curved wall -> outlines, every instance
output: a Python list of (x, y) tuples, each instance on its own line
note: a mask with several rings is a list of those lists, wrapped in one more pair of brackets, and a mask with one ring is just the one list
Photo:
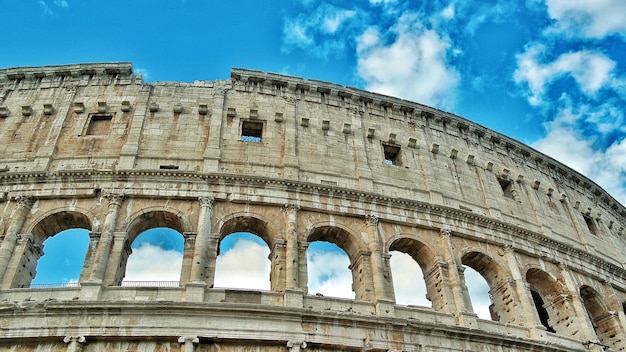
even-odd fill
[[(10, 351), (155, 351), (273, 350), (552, 351), (623, 350), (626, 346), (624, 303), (626, 296), (624, 219), (626, 209), (591, 180), (523, 144), (460, 117), (422, 105), (319, 81), (233, 68), (230, 81), (213, 81), (144, 83), (128, 63), (109, 63), (0, 69), (0, 323), (0, 347)], [(121, 287), (131, 243), (140, 232), (155, 227), (170, 227), (186, 238), (179, 287)], [(220, 239), (238, 230), (258, 234), (271, 248), (271, 291), (255, 291), (212, 288)], [(45, 239), (67, 228), (89, 228), (90, 242), (79, 283), (63, 287), (29, 288)], [(350, 257), (355, 301), (307, 294), (307, 244), (318, 239), (334, 242)], [(421, 266), (432, 308), (396, 305), (388, 254), (392, 250), (408, 253)], [(492, 321), (479, 319), (472, 311), (464, 279), (464, 265), (474, 268), (490, 286)]]

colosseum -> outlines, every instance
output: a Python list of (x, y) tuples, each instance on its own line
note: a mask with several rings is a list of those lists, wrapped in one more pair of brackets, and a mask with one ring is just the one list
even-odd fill
[[(278, 352), (375, 351), (623, 351), (626, 347), (626, 240), (624, 232), (626, 209), (593, 181), (557, 161), (513, 139), (455, 115), (420, 104), (321, 81), (234, 68), (229, 80), (145, 83), (128, 62), (0, 69), (0, 349), (4, 351), (185, 351), (274, 351)], [(177, 285), (122, 285), (133, 240), (145, 230), (162, 227), (173, 229), (185, 239), (182, 267)], [(221, 239), (235, 232), (250, 232), (260, 237), (270, 249), (270, 290), (215, 288), (215, 265)], [(88, 229), (88, 247), (78, 282), (64, 285), (31, 285), (45, 240), (66, 229)], [(307, 248), (314, 241), (333, 242), (349, 256), (354, 300), (321, 296), (308, 291)], [(420, 267), (430, 306), (397, 305), (390, 267), (391, 251), (408, 253)], [(479, 318), (473, 310), (464, 275), (467, 267), (477, 271), (489, 285), (491, 319)]]

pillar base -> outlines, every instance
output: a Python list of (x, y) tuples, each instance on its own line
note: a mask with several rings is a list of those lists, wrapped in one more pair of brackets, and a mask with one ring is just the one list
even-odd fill
[(286, 289), (284, 292), (284, 306), (294, 308), (303, 308), (304, 304), (304, 291), (297, 289)]
[(185, 300), (191, 302), (203, 302), (205, 298), (205, 294), (207, 286), (206, 282), (189, 282), (185, 284)]
[(80, 300), (99, 300), (102, 292), (102, 281), (98, 280), (94, 280), (90, 281), (80, 282), (81, 289), (80, 292)]
[(378, 316), (385, 317), (395, 317), (395, 303), (393, 300), (387, 299), (377, 299), (376, 304), (376, 313)]
[(471, 312), (461, 312), (456, 314), (456, 321), (457, 325), (458, 325), (470, 328), (476, 328), (477, 326), (477, 321), (478, 317), (475, 313)]

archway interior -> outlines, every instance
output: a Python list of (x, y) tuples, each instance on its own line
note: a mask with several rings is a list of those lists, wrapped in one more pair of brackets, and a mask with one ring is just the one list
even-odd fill
[(320, 240), (311, 242), (307, 250), (307, 260), (308, 292), (311, 294), (320, 294), (325, 296), (354, 299), (355, 295), (352, 289), (353, 276), (350, 267), (350, 260), (345, 251), (335, 244), (327, 241)]
[(270, 290), (271, 286), (270, 277), (271, 263), (269, 259), (270, 250), (267, 244), (261, 237), (249, 232), (235, 232), (224, 237), (220, 242), (215, 272), (214, 287)]
[(427, 291), (421, 267), (409, 254), (399, 251), (391, 251), (390, 265), (391, 269), (396, 303), (406, 305), (414, 305), (431, 307), (432, 303), (427, 297)]
[(126, 272), (123, 282), (141, 281), (144, 282), (168, 282), (179, 281), (182, 265), (184, 245), (184, 238), (181, 233), (173, 229), (165, 227), (158, 227), (141, 232), (134, 240), (131, 245), (132, 252), (127, 261)]
[(36, 274), (30, 285), (69, 284), (78, 282), (83, 266), (89, 243), (89, 230), (81, 228), (65, 229), (43, 241), (43, 256), (37, 261)]
[(544, 305), (545, 304), (540, 294), (534, 290), (531, 290), (531, 293), (534, 304), (541, 323), (546, 329), (549, 332), (555, 333), (555, 331), (549, 323), (549, 314)]

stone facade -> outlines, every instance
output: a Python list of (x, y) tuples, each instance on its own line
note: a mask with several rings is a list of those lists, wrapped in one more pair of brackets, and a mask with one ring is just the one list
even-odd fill
[[(144, 83), (128, 63), (109, 63), (0, 69), (0, 349), (8, 351), (346, 351), (621, 351), (625, 349), (626, 253), (625, 208), (592, 181), (526, 145), (457, 116), (422, 105), (320, 81), (233, 68), (230, 80)], [(120, 285), (135, 236), (153, 227), (171, 227), (185, 236), (185, 253), (178, 287), (129, 287)], [(271, 249), (271, 291), (255, 291), (212, 288), (219, 240), (238, 230), (258, 234)], [(90, 229), (90, 244), (78, 284), (53, 288), (29, 288), (45, 239), (63, 230), (77, 227)], [(315, 240), (333, 241), (350, 256), (355, 301), (308, 295), (306, 248)], [(432, 308), (395, 305), (388, 252), (396, 250), (410, 254), (422, 269)], [(478, 319), (472, 310), (464, 279), (464, 265), (480, 272), (490, 286), (494, 321)]]

